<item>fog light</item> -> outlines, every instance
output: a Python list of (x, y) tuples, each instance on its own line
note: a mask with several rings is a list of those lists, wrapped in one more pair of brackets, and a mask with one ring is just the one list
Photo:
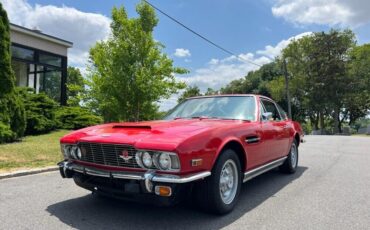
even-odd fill
[(161, 196), (168, 197), (172, 195), (172, 191), (171, 187), (165, 186), (155, 186), (155, 194)]

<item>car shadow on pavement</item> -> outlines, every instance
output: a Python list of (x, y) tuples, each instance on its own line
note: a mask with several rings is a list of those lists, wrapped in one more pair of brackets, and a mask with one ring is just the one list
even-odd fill
[(83, 230), (104, 229), (181, 229), (218, 229), (229, 225), (268, 199), (275, 196), (275, 194), (296, 179), (302, 176), (308, 167), (298, 167), (296, 173), (291, 175), (285, 175), (276, 170), (271, 171), (257, 177), (243, 184), (239, 201), (233, 212), (223, 216), (212, 215), (199, 211), (190, 204), (183, 203), (173, 207), (160, 207), (149, 205), (128, 202), (112, 199), (102, 199), (89, 195), (73, 199), (67, 200), (48, 206), (46, 210), (52, 215), (58, 218), (64, 223), (74, 228)]

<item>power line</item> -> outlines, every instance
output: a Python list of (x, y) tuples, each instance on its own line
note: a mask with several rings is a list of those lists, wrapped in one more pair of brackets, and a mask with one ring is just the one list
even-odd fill
[(248, 63), (251, 64), (261, 67), (262, 65), (255, 63), (238, 55), (219, 45), (213, 42), (207, 38), (190, 28), (171, 16), (166, 13), (151, 3), (146, 0), (142, 0), (145, 2), (153, 8), (173, 21), (187, 30), (204, 40), (210, 44), (223, 51), (228, 54), (232, 55), (238, 58), (238, 59)]

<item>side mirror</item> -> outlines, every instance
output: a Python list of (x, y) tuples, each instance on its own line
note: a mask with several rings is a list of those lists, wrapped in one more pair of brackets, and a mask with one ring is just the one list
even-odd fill
[(262, 114), (262, 120), (265, 121), (269, 121), (273, 119), (273, 114), (270, 112), (266, 112)]

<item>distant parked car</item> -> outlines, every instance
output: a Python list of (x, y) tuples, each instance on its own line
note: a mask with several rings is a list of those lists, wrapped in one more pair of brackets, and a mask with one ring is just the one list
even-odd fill
[(176, 203), (189, 194), (201, 207), (207, 211), (223, 214), (231, 211), (237, 203), (242, 183), (247, 181), (271, 169), (278, 167), (285, 173), (295, 173), (298, 162), (298, 147), (303, 138), (302, 128), (298, 123), (288, 119), (285, 112), (272, 100), (266, 97), (257, 95), (216, 95), (190, 98), (179, 104), (162, 120), (156, 121), (113, 123), (95, 126), (73, 132), (61, 138), (61, 147), (65, 161), (59, 162), (60, 172), (63, 178), (73, 178), (77, 185), (99, 194), (125, 199), (142, 201), (146, 200), (167, 204)]

